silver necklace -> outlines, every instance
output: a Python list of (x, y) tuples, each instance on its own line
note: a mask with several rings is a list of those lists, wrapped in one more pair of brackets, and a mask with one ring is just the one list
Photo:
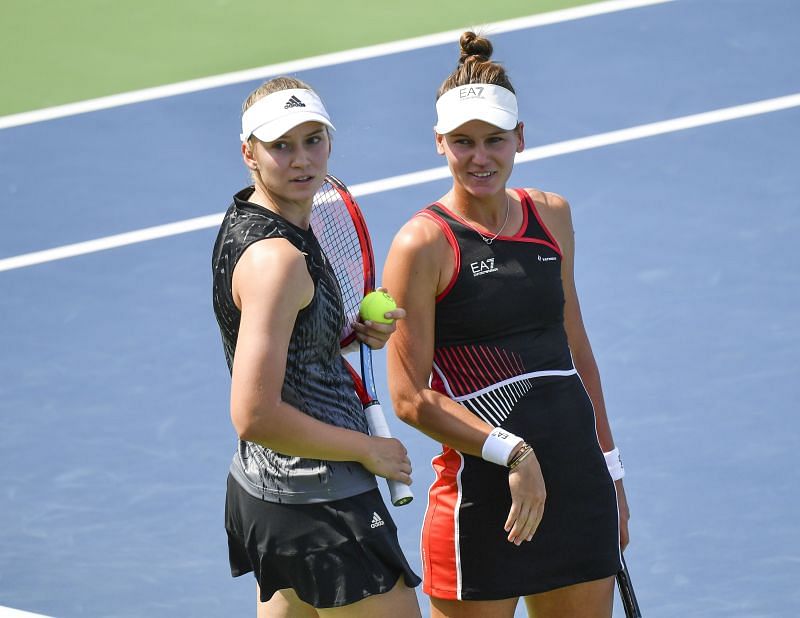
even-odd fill
[(491, 245), (494, 241), (500, 234), (503, 230), (508, 222), (510, 210), (510, 198), (506, 192), (506, 208), (504, 221), (502, 225), (494, 235), (488, 238), (485, 234), (481, 232), (475, 227), (465, 219), (465, 221), (469, 227), (471, 227), (481, 238), (487, 245)]

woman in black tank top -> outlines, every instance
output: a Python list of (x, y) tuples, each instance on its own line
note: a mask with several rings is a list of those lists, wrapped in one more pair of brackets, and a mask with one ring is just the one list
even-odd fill
[(384, 280), (408, 313), (388, 345), (389, 380), (395, 411), (403, 419), (442, 444), (442, 451), (433, 461), (436, 478), (430, 490), (422, 537), (423, 589), (431, 597), (432, 616), (513, 616), (518, 599), (523, 596), (530, 614), (542, 618), (579, 615), (585, 618), (607, 618), (612, 612), (614, 574), (621, 568), (620, 553), (628, 541), (628, 510), (622, 483), (622, 469), (605, 410), (598, 370), (583, 324), (573, 278), (574, 243), (569, 206), (561, 196), (532, 189), (507, 189), (515, 154), (524, 150), (523, 124), (518, 121), (516, 96), (502, 66), (490, 61), (492, 43), (469, 32), (462, 34), (459, 67), (441, 86), (437, 102), (436, 148), (447, 160), (454, 181), (450, 191), (407, 223), (396, 236), (385, 265)]
[[(339, 350), (339, 337), (345, 325), (341, 294), (335, 277), (309, 225), (313, 197), (324, 181), (331, 145), (328, 130), (334, 128), (320, 99), (306, 84), (284, 76), (266, 82), (246, 99), (242, 119), (242, 156), (255, 184), (237, 193), (220, 227), (213, 255), (213, 302), (232, 379), (230, 416), (239, 438), (228, 479), (226, 518), (231, 570), (234, 577), (253, 571), (259, 586), (258, 616), (317, 616), (317, 608), (326, 608), (332, 616), (353, 614), (420, 616), (413, 587), (420, 583), (400, 550), (395, 527), (377, 489), (375, 475), (410, 483), (411, 466), (404, 446), (397, 440), (369, 436), (361, 405)], [(354, 324), (357, 338), (381, 349), (394, 330), (393, 324)], [(403, 308), (391, 313), (396, 320), (405, 316)]]

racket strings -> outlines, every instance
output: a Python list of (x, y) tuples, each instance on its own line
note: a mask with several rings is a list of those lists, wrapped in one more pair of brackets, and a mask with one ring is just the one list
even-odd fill
[(345, 332), (343, 338), (352, 331), (351, 325), (358, 317), (360, 303), (366, 291), (364, 256), (362, 245), (362, 237), (356, 227), (345, 200), (335, 187), (327, 181), (314, 197), (311, 218), (311, 227), (334, 273), (340, 288), (346, 320)]

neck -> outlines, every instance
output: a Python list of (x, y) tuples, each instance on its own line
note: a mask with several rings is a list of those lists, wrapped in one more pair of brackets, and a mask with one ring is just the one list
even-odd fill
[(449, 208), (464, 219), (482, 228), (491, 234), (495, 233), (508, 219), (510, 199), (505, 189), (497, 194), (480, 199), (468, 194), (463, 194), (454, 188), (441, 201)]
[(249, 200), (250, 201), (276, 213), (294, 225), (308, 230), (312, 205), (312, 200), (299, 202), (285, 199), (271, 191), (260, 183), (256, 183), (254, 191)]

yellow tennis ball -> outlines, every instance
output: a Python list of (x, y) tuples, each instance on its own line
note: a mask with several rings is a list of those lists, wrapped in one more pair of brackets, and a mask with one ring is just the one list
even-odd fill
[(360, 305), (360, 314), (366, 320), (388, 324), (393, 323), (393, 319), (384, 317), (384, 313), (394, 310), (397, 306), (395, 301), (388, 293), (381, 291), (373, 291), (365, 296)]

